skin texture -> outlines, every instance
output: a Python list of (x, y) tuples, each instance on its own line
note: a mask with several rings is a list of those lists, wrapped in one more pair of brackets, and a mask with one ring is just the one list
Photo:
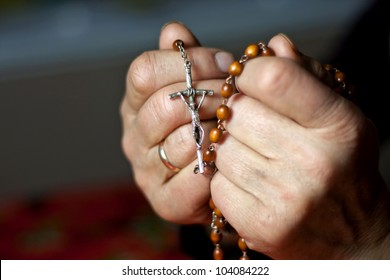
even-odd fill
[[(199, 112), (206, 134), (216, 125), (215, 111), (221, 103), (220, 88), (226, 77), (227, 68), (233, 57), (222, 50), (202, 47), (192, 32), (180, 23), (169, 23), (162, 28), (159, 43), (160, 50), (145, 51), (131, 63), (126, 80), (126, 91), (120, 109), (123, 126), (122, 148), (132, 167), (136, 181), (157, 214), (168, 221), (185, 224), (208, 223), (211, 217), (208, 201), (210, 196), (229, 222), (246, 241), (249, 247), (276, 259), (317, 259), (390, 258), (390, 204), (389, 193), (378, 171), (378, 143), (376, 129), (355, 104), (341, 97), (331, 90), (331, 79), (319, 62), (300, 53), (292, 42), (283, 34), (276, 35), (267, 43), (275, 52), (275, 57), (253, 58), (245, 64), (243, 73), (235, 80), (240, 93), (231, 97), (227, 104), (232, 110), (222, 142), (218, 143), (216, 163), (219, 171), (212, 177), (193, 173), (196, 157), (189, 111), (180, 99), (170, 100), (167, 95), (186, 88), (182, 57), (171, 46), (176, 39), (182, 39), (191, 62), (194, 87), (214, 90), (216, 95), (206, 98)], [(175, 174), (161, 163), (157, 150), (161, 140), (171, 163), (182, 169)], [(204, 139), (203, 148), (208, 146), (208, 139)]]

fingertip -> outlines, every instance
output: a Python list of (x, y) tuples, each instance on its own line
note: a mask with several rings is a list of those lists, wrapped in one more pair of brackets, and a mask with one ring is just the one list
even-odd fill
[(328, 71), (325, 71), (321, 63), (318, 61), (300, 52), (296, 46), (296, 45), (288, 36), (283, 33), (279, 33), (272, 38), (269, 42), (268, 46), (270, 46), (275, 52), (276, 56), (281, 57), (288, 58), (293, 60), (303, 66), (322, 81), (326, 84), (330, 86), (334, 86), (333, 78)]
[(276, 55), (276, 56), (281, 57), (289, 58), (300, 62), (301, 54), (295, 44), (288, 36), (283, 33), (280, 33), (271, 38), (271, 39), (268, 44), (269, 47), (273, 49)]
[(175, 41), (179, 39), (183, 41), (185, 46), (188, 47), (200, 46), (201, 45), (199, 41), (189, 28), (182, 23), (178, 21), (172, 21), (163, 25), (160, 32), (159, 45), (160, 49), (172, 49)]

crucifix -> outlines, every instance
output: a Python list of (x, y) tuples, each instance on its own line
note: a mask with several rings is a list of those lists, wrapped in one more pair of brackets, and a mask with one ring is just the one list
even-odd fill
[[(202, 155), (202, 144), (204, 137), (204, 130), (201, 124), (199, 114), (199, 110), (207, 94), (208, 95), (214, 95), (214, 90), (197, 89), (193, 88), (192, 84), (191, 67), (191, 63), (188, 59), (185, 51), (183, 42), (180, 40), (178, 40), (174, 43), (181, 53), (181, 55), (184, 60), (184, 65), (186, 73), (186, 83), (187, 87), (185, 90), (169, 94), (170, 99), (173, 99), (177, 97), (180, 97), (190, 111), (192, 120), (192, 133), (195, 140), (196, 147), (196, 151), (198, 162), (194, 169), (194, 173), (204, 173), (204, 163)], [(198, 104), (196, 102), (196, 95), (201, 97)]]

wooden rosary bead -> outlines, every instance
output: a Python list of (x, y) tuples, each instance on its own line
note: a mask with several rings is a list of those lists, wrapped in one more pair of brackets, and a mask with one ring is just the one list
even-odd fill
[(221, 121), (227, 120), (229, 118), (230, 114), (230, 110), (228, 106), (224, 104), (220, 105), (216, 112), (216, 114), (217, 118)]
[(263, 47), (265, 48), (262, 48), (261, 56), (266, 56), (266, 57), (270, 56), (274, 56), (275, 54), (273, 50), (267, 47)]
[(208, 163), (204, 166), (204, 175), (206, 175), (211, 176), (215, 174), (217, 168), (216, 167), (215, 163), (212, 161)]
[(209, 136), (209, 140), (213, 143), (217, 143), (220, 139), (222, 135), (222, 130), (221, 130), (217, 128), (213, 128), (210, 132)]
[(223, 216), (221, 211), (216, 207), (215, 206), (214, 211), (215, 215), (219, 218), (222, 218)]
[(237, 76), (241, 74), (243, 69), (243, 65), (237, 61), (233, 61), (230, 65), (228, 71), (229, 74), (233, 76)]
[(250, 260), (249, 256), (247, 254), (243, 254), (240, 258), (240, 260)]
[(217, 246), (215, 248), (213, 252), (213, 256), (215, 260), (222, 260), (224, 257), (224, 253), (222, 249), (220, 247), (218, 243)]
[(240, 237), (238, 240), (238, 247), (243, 251), (247, 251), (248, 249), (247, 245), (244, 239), (245, 238)]
[(214, 149), (210, 149), (210, 148), (206, 150), (205, 150), (203, 154), (203, 160), (207, 163), (214, 161), (216, 157), (216, 153)]
[(219, 218), (215, 220), (215, 225), (218, 229), (222, 229), (224, 228), (226, 223), (225, 223), (223, 218)]
[(224, 98), (228, 98), (233, 95), (234, 91), (234, 88), (232, 84), (225, 83), (222, 85), (221, 92), (221, 96)]
[(259, 46), (256, 44), (251, 44), (246, 47), (248, 48), (246, 48), (244, 53), (248, 58), (249, 59), (253, 58), (259, 55), (260, 51)]
[(344, 97), (354, 102), (356, 102), (355, 97), (355, 88), (351, 85), (346, 83), (346, 77), (345, 73), (339, 70), (332, 65), (330, 64), (323, 64), (323, 68), (332, 75), (336, 86), (332, 88), (335, 92)]
[(344, 83), (345, 81), (345, 79), (346, 77), (344, 73), (340, 71), (336, 71), (334, 75), (335, 80), (339, 83)]
[(172, 45), (173, 49), (179, 51), (179, 50), (178, 46), (180, 45), (184, 47), (184, 42), (181, 40), (175, 40)]
[(213, 229), (212, 231), (211, 229), (210, 236), (210, 240), (215, 244), (217, 244), (221, 242), (223, 236), (222, 235), (221, 231), (217, 229)]

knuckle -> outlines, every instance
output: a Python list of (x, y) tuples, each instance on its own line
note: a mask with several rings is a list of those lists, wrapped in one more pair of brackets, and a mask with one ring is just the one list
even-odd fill
[(132, 85), (135, 91), (142, 93), (149, 92), (153, 91), (155, 87), (155, 75), (156, 73), (155, 68), (156, 60), (155, 56), (153, 52), (145, 52), (137, 57), (130, 65), (129, 70), (127, 74), (127, 83)]
[(121, 139), (121, 146), (123, 153), (129, 161), (132, 161), (133, 156), (135, 152), (134, 150), (134, 146), (135, 146), (132, 141), (131, 142), (132, 137), (129, 137), (128, 133), (124, 133), (124, 134)]
[(291, 63), (284, 59), (273, 59), (272, 62), (267, 64), (265, 69), (259, 69), (260, 72), (256, 74), (257, 78), (258, 87), (263, 89), (269, 92), (284, 92), (279, 90), (285, 88), (292, 82), (288, 78), (293, 76), (295, 69)]
[(144, 104), (142, 110), (140, 110), (136, 121), (138, 127), (142, 130), (140, 130), (142, 134), (151, 132), (155, 133), (160, 131), (166, 121), (170, 118), (170, 114), (172, 114), (173, 108), (173, 102), (169, 103), (170, 100), (164, 96), (160, 95), (152, 95)]
[[(118, 109), (119, 116), (122, 122), (123, 126), (127, 125), (126, 124), (126, 120), (128, 119), (129, 115), (129, 105), (127, 101), (127, 96), (124, 96), (121, 101)], [(124, 126), (123, 129), (125, 128)]]
[(194, 138), (193, 140), (191, 125), (186, 124), (178, 128), (165, 138), (165, 144), (166, 148), (169, 153), (169, 158), (172, 163), (177, 166), (184, 166), (185, 162), (191, 158), (194, 154), (194, 148), (193, 144)]
[(134, 152), (135, 141), (135, 137), (131, 137), (132, 133), (134, 129), (134, 115), (132, 115), (129, 111), (129, 106), (125, 98), (121, 101), (121, 103), (119, 109), (119, 114), (121, 119), (122, 125), (122, 133), (120, 141), (121, 139), (120, 145), (121, 143), (121, 149), (123, 153), (128, 160), (131, 160), (135, 151)]
[(336, 158), (329, 153), (329, 152), (317, 149), (307, 149), (305, 153), (301, 154), (303, 155), (302, 161), (304, 159), (306, 163), (306, 171), (311, 179), (312, 185), (320, 186), (325, 189), (328, 189), (335, 185), (334, 179), (337, 178), (337, 174), (342, 169)]
[(180, 147), (188, 147), (189, 151), (192, 151), (192, 145), (194, 141), (194, 138), (192, 129), (192, 125), (188, 124), (187, 123), (180, 131), (178, 139), (177, 138), (178, 142), (177, 142)]
[(183, 147), (184, 149), (188, 149), (188, 152), (192, 151), (193, 146), (192, 146), (194, 139), (193, 140), (192, 130), (192, 126), (188, 124), (183, 126), (178, 129), (177, 128), (177, 133), (174, 140), (171, 140), (175, 142), (174, 145), (179, 147)]

